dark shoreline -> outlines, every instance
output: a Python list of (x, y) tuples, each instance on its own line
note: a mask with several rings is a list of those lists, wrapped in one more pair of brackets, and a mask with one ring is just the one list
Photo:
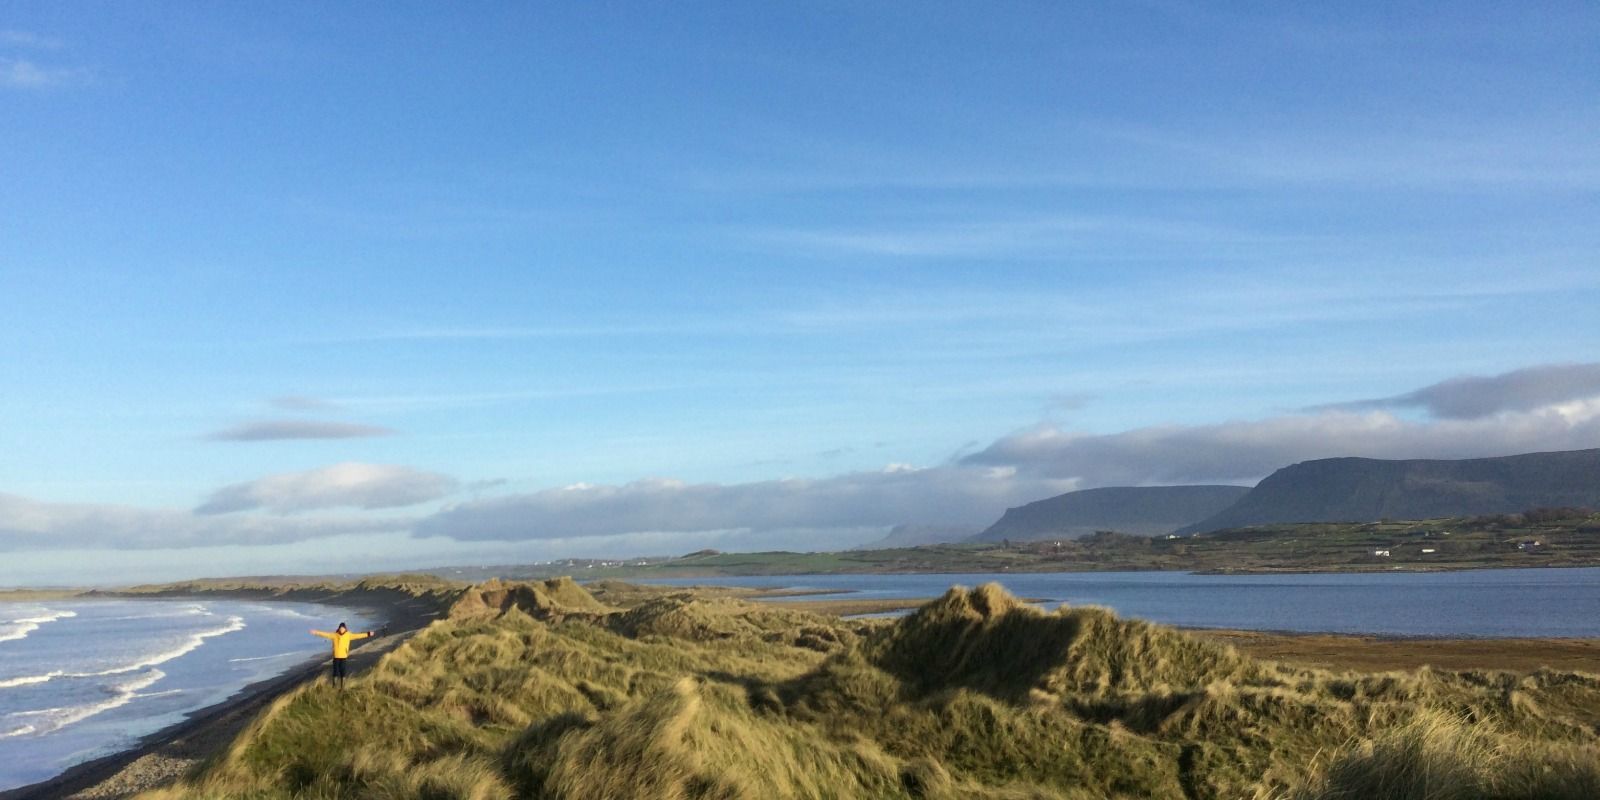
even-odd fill
[[(121, 798), (156, 786), (131, 784), (126, 791), (92, 791), (117, 779), (127, 769), (145, 757), (166, 757), (185, 762), (198, 762), (225, 749), (258, 713), (284, 694), (322, 675), (328, 661), (326, 657), (311, 657), (276, 676), (249, 684), (221, 701), (189, 713), (183, 721), (143, 736), (129, 748), (79, 763), (50, 779), (0, 792), (0, 800), (52, 800), (89, 792), (92, 797)], [(124, 599), (219, 599), (322, 603), (361, 612), (389, 627), (390, 635), (353, 645), (351, 668), (357, 674), (369, 668), (384, 654), (439, 617), (443, 612), (428, 599), (395, 591), (374, 591), (340, 594), (312, 592), (227, 591), (223, 592), (132, 594), (101, 592), (78, 595), (85, 598), (102, 597)]]

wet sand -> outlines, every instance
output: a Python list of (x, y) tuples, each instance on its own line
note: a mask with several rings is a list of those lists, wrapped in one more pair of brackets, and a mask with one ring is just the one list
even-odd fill
[(1282, 633), (1223, 630), (1190, 630), (1194, 634), (1233, 645), (1241, 651), (1258, 658), (1330, 668), (1373, 672), (1416, 669), (1426, 666), (1445, 671), (1494, 670), (1529, 672), (1545, 667), (1559, 671), (1600, 673), (1600, 639), (1443, 639), (1382, 637), (1349, 635)]

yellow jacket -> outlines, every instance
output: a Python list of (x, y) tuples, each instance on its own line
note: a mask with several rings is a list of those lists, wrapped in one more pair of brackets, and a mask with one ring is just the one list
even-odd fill
[(342, 634), (334, 632), (311, 630), (314, 635), (331, 640), (333, 650), (332, 657), (336, 659), (348, 658), (351, 641), (368, 638), (375, 635), (371, 632), (355, 633), (348, 631)]

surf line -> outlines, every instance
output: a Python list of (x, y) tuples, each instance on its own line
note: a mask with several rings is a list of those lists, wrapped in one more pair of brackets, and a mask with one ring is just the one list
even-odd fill
[(16, 677), (0, 681), (0, 689), (42, 683), (59, 678), (84, 678), (109, 676), (132, 672), (148, 667), (154, 667), (185, 655), (201, 647), (207, 639), (243, 630), (247, 625), (242, 617), (231, 616), (226, 626), (193, 634), (181, 645), (131, 664), (93, 672), (75, 672), (55, 671), (42, 675)]
[(51, 611), (45, 609), (46, 615), (26, 617), (10, 620), (0, 625), (17, 627), (0, 632), (0, 642), (13, 641), (24, 639), (43, 625), (60, 619), (78, 616), (74, 611)]
[(166, 674), (157, 669), (111, 688), (112, 696), (105, 701), (78, 706), (69, 706), (13, 713), (9, 718), (40, 717), (46, 727), (40, 728), (33, 725), (26, 725), (4, 734), (0, 738), (53, 732), (107, 711), (123, 706), (140, 696), (140, 691), (165, 678)]

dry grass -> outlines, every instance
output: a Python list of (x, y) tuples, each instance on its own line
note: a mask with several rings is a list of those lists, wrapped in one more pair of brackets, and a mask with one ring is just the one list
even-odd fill
[(569, 581), (485, 585), (462, 593), (449, 620), (437, 622), (339, 693), (318, 684), (283, 698), (225, 753), (187, 783), (147, 797), (334, 798), (930, 798), (1289, 797), (1306, 800), (1358, 797), (1600, 797), (1595, 758), (1600, 723), (1600, 677), (1574, 673), (1338, 673), (1258, 661), (1218, 643), (1087, 607), (1039, 612), (992, 586), (953, 591), (898, 621), (849, 621), (717, 596), (606, 587), (599, 600)]
[(1358, 744), (1339, 755), (1305, 786), (1292, 795), (1293, 800), (1362, 800), (1366, 798), (1391, 798), (1395, 800), (1576, 800), (1600, 797), (1600, 749), (1591, 744), (1535, 741), (1504, 735), (1493, 725), (1434, 711), (1418, 713), (1408, 724)]

